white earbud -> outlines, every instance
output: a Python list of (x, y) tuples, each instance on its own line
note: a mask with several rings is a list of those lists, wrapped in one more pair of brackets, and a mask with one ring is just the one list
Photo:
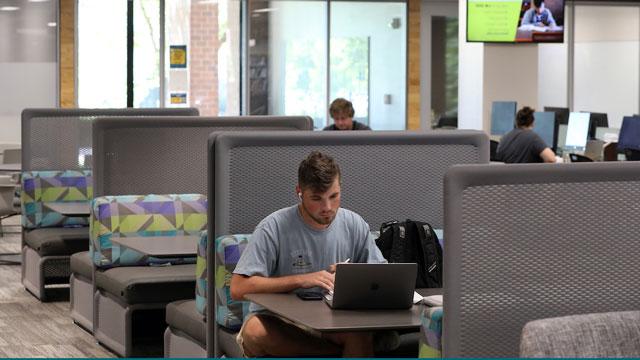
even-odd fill
[(298, 192), (298, 196), (301, 201), (302, 201), (302, 193), (300, 192)]

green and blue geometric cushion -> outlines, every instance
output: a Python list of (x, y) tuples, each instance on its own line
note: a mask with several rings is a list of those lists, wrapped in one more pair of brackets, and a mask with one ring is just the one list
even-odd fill
[(60, 171), (28, 171), (22, 173), (21, 183), (22, 187), (21, 196), (22, 226), (27, 229), (32, 229), (46, 227), (87, 226), (90, 221), (85, 217), (67, 217), (46, 207), (43, 203), (76, 202), (88, 202), (93, 198), (92, 175), (92, 170), (62, 170)]
[(442, 332), (443, 307), (430, 307), (425, 305), (422, 310), (421, 319), (422, 324), (420, 333), (419, 348), (419, 358), (440, 358), (442, 355), (442, 344), (441, 340)]
[(198, 235), (207, 228), (207, 197), (200, 194), (169, 194), (167, 195), (128, 195), (99, 197), (94, 199), (91, 206), (92, 210), (90, 224), (90, 253), (95, 265), (102, 268), (121, 266), (135, 266), (170, 263), (174, 264), (195, 263), (196, 257), (156, 258), (126, 247), (113, 244), (111, 238), (117, 237), (171, 236), (184, 235)]
[[(251, 235), (245, 234), (240, 234), (236, 235), (227, 235), (218, 237), (215, 242), (217, 268), (215, 274), (217, 308), (216, 311), (216, 321), (220, 325), (233, 330), (239, 329), (246, 315), (248, 315), (250, 302), (244, 301), (232, 300), (230, 292), (230, 282), (232, 274), (240, 258), (250, 239)], [(207, 300), (206, 293), (208, 284), (206, 274), (206, 257), (207, 237), (206, 232), (203, 232), (200, 243), (198, 247), (198, 258), (196, 268), (196, 308), (205, 318), (207, 310), (206, 304)]]

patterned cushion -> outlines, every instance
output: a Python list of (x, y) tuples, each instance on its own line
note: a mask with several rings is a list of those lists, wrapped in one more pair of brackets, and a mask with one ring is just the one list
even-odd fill
[(43, 203), (58, 202), (89, 202), (93, 196), (92, 177), (92, 170), (67, 170), (65, 171), (30, 171), (22, 173), (21, 207), (22, 211), (22, 226), (27, 229), (32, 229), (46, 227), (82, 226), (88, 226), (88, 219), (83, 217), (67, 217), (49, 209)]
[(423, 306), (422, 315), (421, 317), (422, 323), (420, 334), (419, 357), (422, 358), (437, 358), (441, 357), (441, 352), (442, 348), (441, 343), (442, 327), (443, 307), (433, 307)]
[(169, 195), (137, 195), (107, 196), (95, 198), (92, 202), (92, 209), (90, 225), (90, 251), (94, 264), (99, 267), (134, 266), (173, 263), (171, 264), (194, 263), (196, 257), (155, 258), (126, 247), (112, 244), (111, 237), (155, 236), (197, 235), (207, 227), (207, 197), (199, 194), (171, 194)]

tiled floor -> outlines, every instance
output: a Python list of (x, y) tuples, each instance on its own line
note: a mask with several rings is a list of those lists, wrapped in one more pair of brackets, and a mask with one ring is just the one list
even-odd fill
[[(42, 303), (26, 291), (20, 281), (21, 270), (19, 265), (0, 265), (0, 357), (115, 357), (112, 353), (96, 343), (92, 335), (86, 332), (73, 323), (69, 315), (69, 301)], [(5, 232), (13, 232), (0, 237), (0, 253), (18, 252), (20, 245), (20, 216), (15, 216), (2, 221)]]

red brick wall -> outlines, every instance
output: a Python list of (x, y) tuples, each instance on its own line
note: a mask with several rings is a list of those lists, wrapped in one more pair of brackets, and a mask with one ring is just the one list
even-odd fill
[(190, 49), (188, 50), (190, 54), (189, 76), (190, 90), (190, 105), (194, 107), (199, 108), (201, 116), (218, 116), (218, 82), (217, 65), (218, 67), (217, 54), (219, 45), (218, 38), (218, 5), (211, 3), (200, 3), (192, 0), (191, 4), (190, 27)]

